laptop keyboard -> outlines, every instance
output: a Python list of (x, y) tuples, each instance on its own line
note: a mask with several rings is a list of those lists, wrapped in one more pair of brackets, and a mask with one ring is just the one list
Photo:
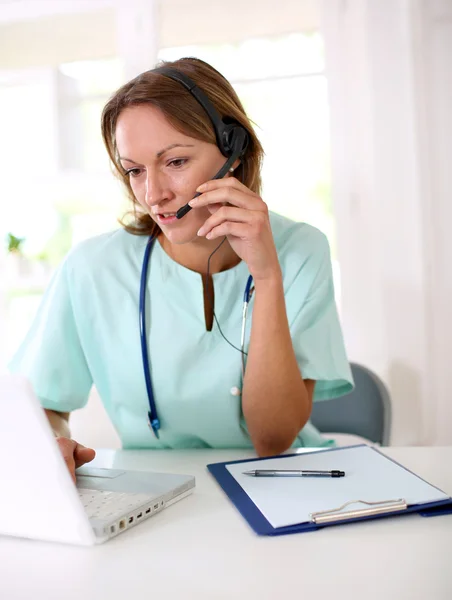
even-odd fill
[(79, 488), (78, 492), (86, 512), (89, 518), (108, 519), (115, 519), (120, 517), (141, 507), (148, 514), (159, 509), (159, 503), (155, 501), (155, 497), (146, 494), (134, 493), (126, 493), (107, 491)]

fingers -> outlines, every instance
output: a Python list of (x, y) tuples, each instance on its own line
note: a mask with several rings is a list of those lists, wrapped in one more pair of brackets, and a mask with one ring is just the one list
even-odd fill
[(229, 236), (233, 236), (244, 240), (249, 237), (249, 226), (244, 223), (238, 223), (226, 221), (221, 224), (213, 228), (205, 237), (210, 240), (215, 239), (219, 237)]
[(58, 437), (56, 440), (58, 444), (64, 460), (65, 461), (72, 478), (75, 484), (75, 466), (74, 453), (76, 442), (68, 438)]
[(215, 189), (224, 188), (236, 189), (245, 193), (252, 196), (258, 197), (258, 195), (253, 192), (236, 178), (234, 177), (227, 177), (227, 178), (211, 180), (199, 186), (196, 191), (202, 193), (204, 193)]
[(88, 448), (82, 445), (77, 443), (74, 453), (75, 464), (75, 468), (77, 468), (88, 462), (91, 462), (95, 457), (95, 450), (91, 448)]
[(243, 209), (266, 211), (267, 207), (260, 197), (256, 194), (252, 192), (237, 180), (233, 178), (229, 178), (225, 180), (214, 180), (198, 188), (198, 191), (203, 190), (200, 196), (190, 200), (189, 205), (193, 208), (198, 208), (214, 204), (229, 204)]
[(249, 223), (253, 220), (253, 212), (233, 207), (226, 207), (222, 206), (210, 217), (207, 220), (201, 228), (197, 231), (198, 236), (205, 236), (210, 240), (209, 234), (211, 230), (225, 221)]
[(72, 478), (75, 484), (76, 479), (75, 474), (75, 469), (86, 463), (94, 459), (95, 455), (95, 451), (93, 449), (87, 448), (71, 439), (62, 437), (57, 437), (56, 440), (58, 444), (64, 460), (65, 461)]
[(222, 207), (208, 219), (198, 231), (198, 236), (205, 236), (208, 240), (227, 235), (231, 235), (245, 239), (256, 239), (260, 237), (269, 226), (268, 219), (266, 213), (259, 211), (253, 211), (240, 209), (233, 207)]

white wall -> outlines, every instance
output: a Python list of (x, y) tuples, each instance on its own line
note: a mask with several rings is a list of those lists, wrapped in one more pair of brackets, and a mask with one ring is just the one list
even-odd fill
[(407, 0), (367, 0), (351, 2), (324, 0), (323, 24), (326, 43), (332, 117), (333, 191), (338, 230), (338, 245), (342, 279), (342, 316), (350, 357), (375, 369), (390, 386), (394, 405), (393, 444), (452, 443), (452, 404), (448, 398), (452, 376), (448, 358), (452, 355), (451, 327), (452, 281), (448, 262), (452, 254), (452, 244), (448, 231), (452, 209), (450, 204), (452, 143), (452, 72), (450, 67), (452, 52), (452, 3), (447, 1)]
[(451, 361), (452, 355), (452, 237), (451, 232), (452, 212), (452, 0), (423, 0), (422, 5), (424, 27), (420, 27), (418, 52), (423, 61), (422, 77), (418, 83), (425, 94), (423, 109), (424, 123), (423, 142), (423, 156), (429, 175), (425, 188), (427, 193), (425, 201), (429, 209), (426, 225), (430, 254), (427, 268), (430, 274), (429, 289), (429, 326), (431, 330), (428, 351), (431, 357), (429, 379), (430, 383), (426, 403), (432, 402), (436, 409), (431, 424), (431, 437), (436, 444), (452, 444), (452, 403), (451, 399), (452, 377)]

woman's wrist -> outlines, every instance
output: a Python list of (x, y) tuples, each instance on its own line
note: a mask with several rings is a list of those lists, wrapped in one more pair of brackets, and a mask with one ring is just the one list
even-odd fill
[(62, 414), (52, 410), (44, 409), (54, 435), (57, 439), (59, 437), (70, 438), (70, 431), (67, 419)]
[(281, 270), (279, 268), (274, 270), (274, 272), (263, 278), (253, 279), (254, 288), (256, 293), (270, 292), (279, 291), (283, 291), (283, 279)]

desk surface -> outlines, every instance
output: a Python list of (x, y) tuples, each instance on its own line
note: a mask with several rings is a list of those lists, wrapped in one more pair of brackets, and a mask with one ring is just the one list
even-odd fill
[[(452, 540), (452, 515), (426, 519), (413, 515), (327, 528), (315, 532), (268, 538), (255, 535), (204, 467), (207, 463), (246, 458), (246, 451), (123, 451), (101, 450), (92, 464), (97, 466), (186, 473), (196, 475), (197, 486), (194, 494), (145, 522), (101, 546), (85, 548), (0, 537), (0, 599), (9, 600), (39, 598), (65, 600), (112, 600), (171, 599), (185, 596), (188, 600), (307, 598), (305, 599), (366, 600), (450, 600), (452, 596), (452, 565), (450, 556)], [(387, 454), (452, 495), (452, 447), (444, 448), (391, 448), (384, 450)]]

